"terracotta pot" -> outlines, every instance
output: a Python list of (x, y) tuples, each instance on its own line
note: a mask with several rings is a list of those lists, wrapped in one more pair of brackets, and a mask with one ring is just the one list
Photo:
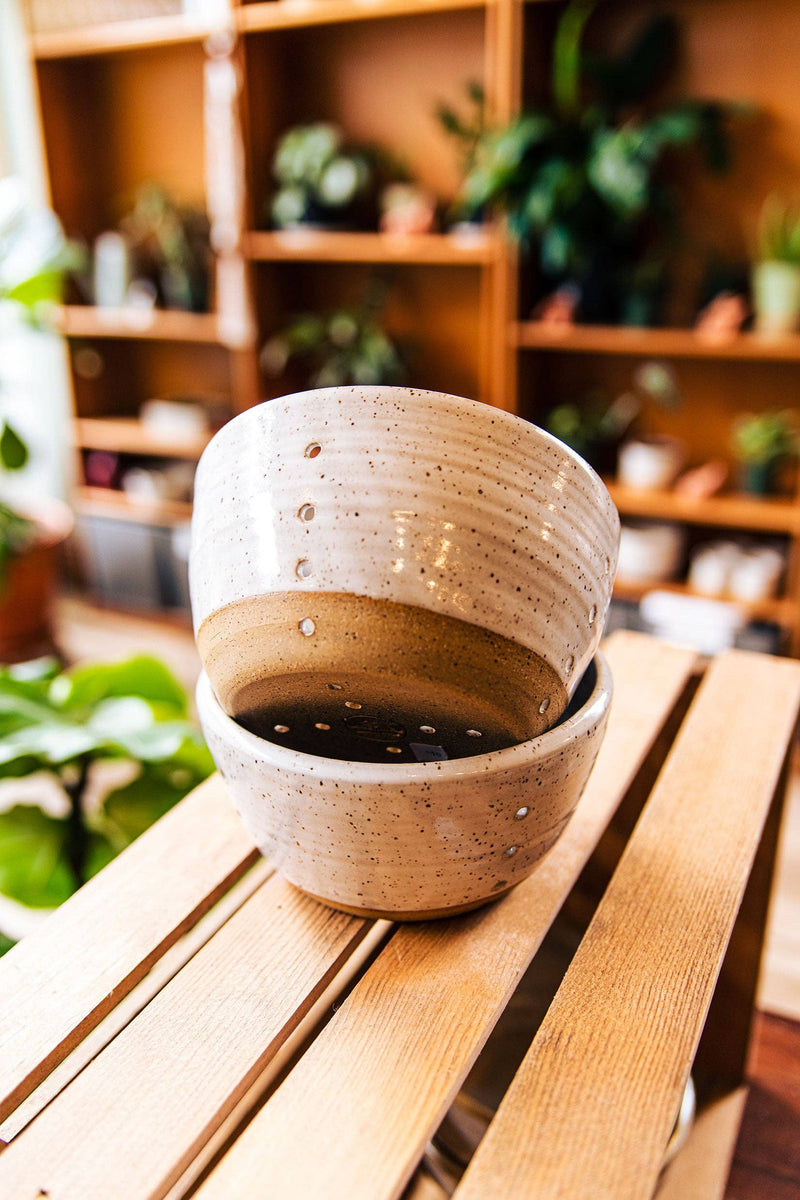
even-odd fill
[(26, 516), (35, 521), (39, 531), (36, 541), (26, 550), (12, 557), (6, 565), (5, 577), (0, 585), (0, 660), (5, 663), (23, 661), (53, 650), (51, 608), (57, 575), (60, 547), (70, 534), (74, 524), (73, 514), (65, 503), (51, 499), (34, 504), (26, 503), (24, 510)]

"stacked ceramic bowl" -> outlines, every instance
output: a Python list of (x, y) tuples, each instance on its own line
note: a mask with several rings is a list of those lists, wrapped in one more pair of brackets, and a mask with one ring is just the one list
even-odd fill
[(246, 828), (271, 862), (302, 890), (346, 911), (414, 918), (466, 910), (503, 893), (526, 876), (561, 834), (580, 796), (602, 739), (612, 689), (606, 664), (597, 651), (615, 572), (620, 523), (605, 487), (590, 467), (560, 442), (518, 418), (466, 399), (413, 389), (347, 387), (300, 393), (257, 406), (229, 422), (208, 445), (197, 471), (190, 565), (193, 618), (204, 670), (198, 686), (198, 709), (210, 747)]

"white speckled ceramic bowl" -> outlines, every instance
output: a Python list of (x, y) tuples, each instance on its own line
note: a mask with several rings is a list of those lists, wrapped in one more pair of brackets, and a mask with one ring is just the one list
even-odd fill
[(217, 434), (201, 457), (196, 480), (190, 571), (193, 616), (200, 654), (214, 690), (229, 716), (270, 709), (275, 734), (281, 724), (297, 728), (296, 709), (323, 702), (326, 687), (355, 688), (365, 712), (386, 703), (387, 681), (404, 725), (411, 709), (445, 724), (450, 715), (462, 729), (481, 724), (485, 750), (528, 739), (556, 721), (596, 651), (611, 593), (619, 540), (619, 519), (601, 479), (566, 446), (526, 421), (479, 403), (443, 394), (403, 388), (345, 387), (301, 393), (265, 403), (236, 417)]
[(594, 658), (561, 721), (545, 733), (512, 747), (463, 759), (414, 763), (374, 763), (334, 760), (295, 751), (256, 736), (225, 715), (204, 673), (197, 686), (198, 711), (213, 755), (245, 827), (270, 862), (301, 889), (331, 905), (352, 912), (402, 919), (420, 919), (465, 911), (501, 895), (527, 876), (562, 833), (581, 795), (603, 737), (611, 695), (611, 674), (601, 653)]

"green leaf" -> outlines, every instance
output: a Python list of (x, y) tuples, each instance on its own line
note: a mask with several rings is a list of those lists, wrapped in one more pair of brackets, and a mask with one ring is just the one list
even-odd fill
[(119, 852), (122, 847), (115, 846), (110, 838), (103, 832), (93, 829), (89, 835), (87, 855), (84, 867), (85, 880), (90, 879), (108, 864)]
[(36, 806), (18, 805), (0, 814), (0, 892), (23, 904), (37, 908), (58, 906), (76, 890), (76, 884), (66, 857), (68, 821), (49, 816)]
[(647, 141), (640, 130), (626, 129), (597, 131), (588, 164), (588, 174), (593, 186), (600, 196), (626, 221), (632, 221), (644, 212), (648, 203), (652, 160), (655, 146)]
[(50, 695), (58, 707), (71, 711), (88, 708), (107, 698), (132, 696), (139, 697), (164, 707), (174, 716), (184, 716), (187, 711), (187, 698), (185, 690), (161, 661), (149, 656), (137, 656), (118, 663), (90, 664), (75, 669), (61, 676), (53, 684)]
[(0, 931), (0, 957), (9, 951), (16, 943), (4, 933)]
[(105, 799), (100, 820), (109, 841), (120, 849), (131, 842), (174, 806), (185, 795), (186, 787), (175, 783), (176, 771), (159, 766), (147, 765), (142, 768), (141, 774), (128, 784), (110, 793)]
[(634, 37), (631, 43), (618, 56), (611, 58), (587, 58), (584, 65), (588, 74), (599, 87), (604, 103), (614, 108), (637, 104), (658, 86), (675, 61), (677, 53), (679, 28), (675, 16), (661, 13), (652, 18)]
[(27, 446), (8, 422), (4, 420), (0, 440), (0, 462), (6, 470), (14, 471), (22, 468), (26, 465), (29, 456)]

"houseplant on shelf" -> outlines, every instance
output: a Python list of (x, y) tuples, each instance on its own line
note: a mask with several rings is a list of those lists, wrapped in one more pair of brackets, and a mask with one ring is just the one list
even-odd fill
[(744, 414), (735, 421), (732, 430), (732, 450), (739, 464), (740, 483), (743, 490), (753, 494), (766, 495), (774, 494), (778, 491), (780, 470), (796, 460), (800, 451), (800, 434), (794, 412), (787, 410), (757, 414)]
[(589, 56), (583, 49), (584, 30), (597, 0), (572, 0), (559, 21), (553, 47), (551, 95), (546, 106), (524, 112), (504, 128), (488, 131), (481, 139), (473, 168), (465, 181), (462, 198), (467, 211), (490, 209), (506, 215), (511, 232), (537, 249), (542, 291), (545, 295), (567, 282), (577, 285), (580, 297), (577, 316), (582, 321), (654, 323), (665, 281), (665, 265), (676, 228), (676, 206), (662, 172), (669, 152), (700, 145), (709, 166), (720, 170), (727, 162), (726, 118), (733, 106), (689, 99), (660, 109), (649, 100), (674, 62), (678, 37), (677, 21), (669, 15), (654, 16), (628, 47), (616, 56)]
[(276, 147), (272, 167), (277, 187), (269, 206), (271, 224), (278, 229), (289, 229), (301, 226), (335, 228), (374, 227), (377, 221), (376, 200), (376, 164), (374, 154), (365, 147), (347, 146), (342, 131), (335, 125), (319, 122), (312, 124), (292, 127), (283, 134)]
[(800, 324), (800, 208), (790, 206), (775, 195), (769, 195), (763, 204), (757, 230), (757, 246), (758, 260), (752, 269), (752, 299), (756, 329), (761, 333), (777, 335), (795, 332)]
[(281, 376), (293, 362), (301, 369), (303, 385), (316, 388), (345, 385), (398, 384), (405, 378), (405, 365), (400, 351), (381, 324), (380, 316), (384, 301), (384, 288), (380, 281), (373, 279), (360, 306), (356, 308), (339, 308), (323, 314), (307, 313), (296, 316), (285, 329), (274, 335), (266, 343), (261, 354), (261, 366), (268, 375)]
[[(61, 501), (37, 499), (15, 504), (5, 499), (0, 505), (0, 661), (20, 660), (50, 647), (49, 603), (55, 578), (58, 548), (72, 530), (72, 512)], [(12, 176), (0, 180), (0, 344), (18, 328), (20, 322), (44, 324), (53, 303), (58, 300), (63, 272), (75, 263), (75, 254), (65, 239), (56, 218), (49, 210), (30, 204), (23, 183)], [(27, 447), (7, 419), (0, 420), (0, 468), (5, 472), (21, 471), (28, 459)]]
[(35, 923), (37, 913), (57, 906), (214, 769), (211, 759), (196, 725), (187, 720), (187, 698), (181, 686), (159, 660), (139, 656), (120, 663), (87, 664), (63, 673), (54, 659), (44, 659), (0, 670), (0, 849), (0, 940), (13, 941)]

